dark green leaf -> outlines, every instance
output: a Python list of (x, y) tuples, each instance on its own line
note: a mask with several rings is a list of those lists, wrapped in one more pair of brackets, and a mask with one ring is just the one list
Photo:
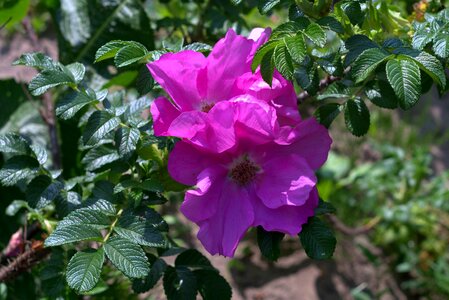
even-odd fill
[(307, 255), (311, 258), (319, 260), (323, 259), (327, 259), (331, 258), (335, 249), (336, 243), (336, 239), (331, 229), (322, 221), (316, 217), (310, 217), (307, 224), (303, 225), (301, 233), (299, 235), (301, 243), (305, 250)]
[(193, 268), (208, 269), (210, 269), (215, 270), (207, 258), (198, 251), (194, 249), (189, 249), (185, 251), (178, 255), (175, 261), (175, 266), (177, 267), (181, 266)]
[(338, 33), (344, 33), (344, 29), (340, 22), (338, 21), (333, 17), (329, 16), (326, 16), (322, 18), (317, 20), (316, 22), (317, 24), (328, 28), (328, 29)]
[(353, 25), (359, 24), (363, 22), (363, 14), (361, 8), (360, 3), (356, 1), (347, 1), (342, 4), (342, 8), (345, 13), (348, 17), (350, 21)]
[(366, 50), (359, 55), (353, 64), (352, 71), (356, 79), (356, 83), (360, 83), (366, 79), (375, 71), (378, 66), (387, 60), (393, 57), (393, 55), (389, 54), (385, 51), (381, 49), (377, 48), (372, 48)]
[(419, 67), (423, 71), (429, 75), (439, 85), (444, 88), (446, 85), (446, 78), (444, 70), (442, 65), (440, 61), (435, 57), (423, 51), (418, 54), (414, 52), (412, 52), (405, 54), (415, 62)]
[(74, 78), (76, 84), (80, 83), (83, 80), (85, 72), (85, 67), (83, 64), (79, 63), (73, 63), (66, 66), (66, 68), (70, 71)]
[(118, 148), (118, 152), (121, 158), (128, 158), (135, 152), (138, 142), (140, 138), (140, 132), (137, 128), (124, 127), (120, 127), (116, 133), (116, 144)]
[(167, 267), (167, 265), (163, 259), (157, 258), (151, 265), (150, 271), (148, 275), (142, 279), (137, 279), (133, 280), (133, 285), (132, 285), (134, 292), (139, 293), (144, 293), (148, 291), (152, 288), (153, 288), (163, 275)]
[(32, 95), (37, 96), (41, 95), (51, 88), (61, 85), (73, 85), (76, 83), (74, 78), (71, 72), (67, 70), (57, 69), (45, 69), (40, 73), (33, 78), (29, 84), (29, 89)]
[(346, 56), (345, 59), (345, 66), (347, 66), (351, 64), (361, 53), (368, 49), (373, 48), (378, 48), (379, 46), (368, 38), (367, 36), (363, 35), (355, 35), (353, 36), (352, 36), (346, 41), (345, 46), (348, 51), (349, 51)]
[(82, 163), (84, 164), (87, 171), (94, 171), (104, 167), (108, 166), (112, 163), (120, 159), (120, 157), (116, 150), (110, 147), (102, 145), (98, 147), (90, 149), (82, 159)]
[(81, 224), (76, 224), (74, 225), (70, 225), (58, 226), (45, 241), (45, 246), (49, 247), (62, 245), (80, 241), (90, 240), (95, 241), (102, 241), (102, 236), (99, 230), (93, 227), (87, 225)]
[(69, 42), (72, 47), (76, 47), (87, 42), (91, 36), (90, 27), (91, 26), (89, 17), (88, 4), (87, 0), (80, 0), (78, 1), (61, 1), (60, 12), (60, 16), (58, 20), (60, 31), (64, 38)]
[(96, 111), (89, 117), (83, 136), (83, 141), (85, 145), (90, 146), (94, 146), (109, 133), (117, 128), (120, 124), (120, 118), (116, 117), (105, 111)]
[(203, 299), (226, 300), (230, 300), (232, 297), (232, 290), (228, 282), (217, 272), (210, 271), (206, 270), (195, 270), (194, 273), (197, 278), (197, 283), (198, 289)]
[(265, 14), (267, 13), (282, 1), (280, 0), (259, 0), (258, 3), (258, 8), (261, 14)]
[(212, 50), (212, 48), (210, 45), (203, 43), (196, 42), (191, 44), (190, 44), (183, 47), (183, 50), (190, 50), (200, 52), (208, 52)]
[(262, 226), (257, 226), (257, 239), (259, 248), (263, 256), (268, 259), (272, 261), (277, 261), (280, 255), (280, 244), (285, 235), (284, 233), (276, 232), (269, 232), (264, 230)]
[(27, 179), (33, 176), (38, 172), (39, 164), (37, 160), (33, 158), (28, 156), (21, 156), (15, 156), (6, 161), (2, 168), (0, 170), (0, 181), (3, 185), (7, 186), (11, 186), (17, 183), (22, 180)]
[(374, 86), (373, 88), (367, 88), (365, 91), (366, 96), (371, 102), (380, 107), (390, 109), (394, 109), (398, 107), (398, 100), (394, 91), (390, 85), (386, 80), (379, 80)]
[(117, 53), (115, 57), (114, 62), (117, 67), (124, 67), (139, 61), (144, 58), (148, 53), (148, 49), (147, 51), (146, 47), (141, 44), (136, 42), (132, 42), (132, 43), (120, 49)]
[(306, 36), (316, 45), (323, 48), (326, 43), (327, 37), (326, 38), (326, 33), (321, 27), (321, 26), (316, 23), (311, 23), (306, 29), (304, 32), (305, 36)]
[(9, 216), (14, 216), (18, 213), (20, 209), (25, 208), (29, 209), (28, 203), (26, 201), (20, 200), (14, 200), (7, 208), (5, 212), (6, 215)]
[(51, 203), (59, 194), (64, 187), (64, 184), (58, 181), (54, 181), (49, 177), (45, 175), (40, 175), (32, 180), (29, 184), (27, 188), (26, 199), (30, 206), (39, 209), (43, 208)]
[(288, 37), (284, 38), (284, 41), (289, 53), (294, 61), (298, 63), (301, 63), (304, 59), (307, 53), (307, 48), (302, 34), (297, 34), (297, 35), (290, 37)]
[(141, 67), (141, 68), (138, 75), (136, 85), (137, 85), (137, 89), (140, 95), (145, 95), (147, 94), (153, 89), (154, 85), (154, 80), (146, 65), (145, 65)]
[(446, 33), (441, 33), (436, 36), (434, 40), (433, 49), (436, 55), (443, 58), (448, 58), (449, 56), (449, 35)]
[(396, 59), (388, 61), (386, 68), (386, 72), (388, 80), (398, 98), (400, 107), (404, 109), (408, 109), (415, 105), (418, 100), (419, 100), (421, 92), (421, 87), (420, 70), (418, 65), (412, 60), (407, 59), (401, 60)]
[(271, 87), (273, 77), (274, 67), (274, 62), (273, 58), (274, 50), (271, 50), (265, 54), (262, 59), (260, 66), (260, 70), (262, 77), (266, 83), (267, 82)]
[(358, 137), (367, 134), (370, 124), (370, 116), (369, 111), (365, 103), (361, 99), (357, 98), (353, 100), (348, 100), (345, 104), (345, 120), (346, 126), (350, 132), (354, 135)]
[(27, 155), (31, 153), (29, 144), (24, 138), (17, 134), (13, 133), (7, 133), (3, 135), (0, 135), (0, 152), (6, 153), (10, 153), (16, 155)]
[(97, 62), (111, 58), (114, 58), (118, 51), (120, 49), (130, 44), (128, 43), (130, 42), (126, 41), (115, 40), (109, 42), (102, 46), (98, 49), (95, 55), (95, 62)]
[(104, 249), (107, 256), (112, 263), (122, 272), (127, 276), (133, 278), (141, 278), (145, 276), (149, 273), (148, 259), (145, 254), (142, 248), (138, 245), (133, 243), (126, 239), (116, 236), (112, 236), (104, 245)]
[(259, 65), (261, 65), (263, 58), (267, 55), (272, 56), (273, 52), (277, 45), (278, 45), (282, 42), (280, 41), (269, 41), (260, 47), (256, 53), (253, 59), (251, 67), (252, 68), (252, 72), (256, 72), (255, 71)]
[(329, 128), (332, 123), (337, 116), (339, 115), (342, 110), (343, 106), (337, 103), (328, 103), (321, 106), (316, 110), (314, 114), (319, 123), (328, 128)]
[(424, 32), (426, 31), (422, 32), (417, 32), (413, 35), (412, 42), (412, 47), (416, 49), (421, 50), (429, 43), (432, 41), (433, 37), (433, 35), (428, 32)]
[(66, 120), (71, 118), (75, 116), (77, 112), (84, 108), (87, 104), (96, 103), (97, 101), (95, 93), (87, 93), (83, 91), (77, 93), (73, 93), (59, 101), (56, 106), (56, 115), (62, 119)]
[(104, 262), (104, 252), (102, 248), (97, 250), (93, 249), (89, 249), (78, 252), (72, 257), (67, 267), (67, 271), (66, 278), (68, 283), (70, 287), (81, 293), (86, 292), (94, 288), (98, 281), (100, 277), (102, 266)]
[(315, 215), (317, 216), (325, 214), (334, 214), (336, 211), (335, 207), (330, 203), (325, 201), (323, 201), (320, 197), (318, 207), (315, 208)]
[(289, 80), (293, 79), (293, 74), (294, 68), (291, 56), (290, 55), (285, 44), (281, 44), (277, 46), (276, 47), (273, 55), (274, 65), (278, 71), (282, 74), (283, 77)]
[(89, 208), (82, 208), (72, 212), (68, 215), (58, 224), (58, 228), (62, 228), (67, 226), (82, 225), (89, 226), (96, 229), (104, 229), (110, 226), (112, 222), (108, 215), (102, 212), (97, 210), (93, 210)]
[(42, 53), (36, 52), (32, 53), (26, 53), (21, 55), (20, 58), (13, 62), (13, 65), (22, 65), (26, 66), (33, 67), (39, 70), (52, 69), (56, 69), (58, 65), (57, 63), (53, 61), (50, 57), (47, 56)]
[(175, 268), (170, 266), (168, 266), (165, 272), (163, 280), (163, 284), (166, 296), (168, 300), (195, 300), (197, 292), (197, 281), (196, 277), (192, 271), (185, 267), (179, 267)]

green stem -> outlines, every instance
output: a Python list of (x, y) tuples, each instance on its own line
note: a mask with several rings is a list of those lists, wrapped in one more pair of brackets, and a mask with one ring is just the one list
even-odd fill
[(95, 42), (107, 27), (112, 20), (119, 11), (121, 10), (128, 0), (123, 0), (117, 7), (113, 12), (101, 25), (95, 33), (94, 35), (89, 41), (83, 48), (76, 58), (75, 61), (80, 61), (82, 57), (83, 58), (93, 45)]
[(110, 237), (120, 217), (123, 212), (123, 209), (120, 209), (118, 212), (114, 221), (111, 225), (108, 233), (105, 237), (103, 241), (105, 244)]

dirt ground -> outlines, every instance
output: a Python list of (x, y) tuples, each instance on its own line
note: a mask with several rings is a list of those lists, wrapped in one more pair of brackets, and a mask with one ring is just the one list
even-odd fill
[[(272, 300), (288, 300), (292, 299), (317, 300), (353, 299), (351, 292), (363, 290), (378, 296), (381, 300), (400, 299), (406, 299), (386, 266), (381, 263), (379, 267), (374, 267), (363, 254), (360, 246), (367, 248), (372, 252), (380, 254), (380, 250), (373, 247), (363, 235), (354, 237), (338, 235), (337, 249), (333, 260), (318, 262), (308, 259), (296, 240), (291, 239), (283, 243), (283, 255), (277, 263), (270, 263), (261, 258), (255, 242), (245, 242), (240, 245), (235, 259), (231, 260), (216, 256), (212, 257), (205, 252), (194, 236), (195, 230), (192, 230), (191, 242), (208, 256), (212, 262), (229, 281), (233, 288), (233, 299)], [(22, 53), (34, 50), (30, 43), (23, 35), (17, 34), (11, 40), (0, 36), (0, 79), (13, 78), (22, 82), (29, 81), (35, 74), (25, 67), (12, 67), (11, 63)], [(449, 125), (449, 101), (436, 100), (435, 93), (425, 96), (429, 110), (423, 131), (436, 130), (445, 133)], [(449, 142), (432, 148), (432, 152), (435, 157), (434, 167), (437, 172), (448, 169), (449, 165)], [(45, 38), (40, 40), (40, 47), (52, 57), (57, 58), (57, 52), (54, 39)], [(161, 285), (151, 293), (157, 299), (163, 299)], [(411, 111), (418, 114), (424, 108), (422, 104)]]

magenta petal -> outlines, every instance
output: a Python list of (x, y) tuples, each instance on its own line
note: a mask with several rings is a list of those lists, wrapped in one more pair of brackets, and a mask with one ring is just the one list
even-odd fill
[(317, 180), (313, 171), (307, 163), (301, 156), (294, 154), (278, 156), (268, 161), (262, 165), (263, 172), (257, 183), (256, 192), (258, 197), (263, 201), (264, 205), (270, 208), (278, 208), (285, 205), (292, 206), (300, 206), (304, 204), (308, 198), (311, 190), (315, 187)]
[(254, 202), (255, 215), (254, 226), (262, 226), (267, 231), (276, 231), (285, 233), (293, 236), (298, 234), (301, 230), (303, 225), (308, 222), (308, 218), (314, 215), (314, 211), (318, 204), (319, 199), (317, 190), (315, 187), (310, 193), (309, 197), (303, 206), (282, 206), (275, 209), (271, 209), (267, 207), (259, 200), (255, 200)]
[(277, 143), (285, 145), (289, 145), (288, 147), (280, 146), (272, 151), (276, 151), (280, 154), (285, 153), (296, 153), (304, 158), (312, 169), (316, 170), (324, 164), (327, 158), (332, 142), (332, 140), (327, 129), (316, 121), (313, 117), (309, 119), (301, 122), (292, 130), (283, 136), (278, 138)]
[(203, 54), (193, 51), (187, 50), (176, 53), (169, 53), (162, 55), (160, 59), (154, 62), (147, 64), (149, 70), (154, 78), (168, 93), (176, 104), (183, 110), (193, 110), (201, 101), (197, 85), (197, 79), (200, 69), (204, 68), (206, 64), (206, 59)]
[(242, 74), (250, 71), (250, 63), (246, 62), (253, 46), (254, 42), (242, 36), (238, 35), (230, 28), (224, 38), (217, 42), (213, 49), (207, 58), (207, 71), (201, 74), (207, 78), (200, 81), (207, 80), (207, 91), (206, 100), (215, 102), (223, 100), (228, 100), (231, 93), (236, 78)]
[(254, 210), (247, 190), (227, 180), (223, 184), (221, 193), (216, 193), (207, 200), (210, 205), (217, 205), (217, 213), (209, 219), (198, 222), (200, 229), (198, 233), (198, 237), (207, 251), (213, 255), (217, 253), (229, 257), (233, 257), (238, 244), (254, 220)]
[(249, 60), (251, 64), (254, 55), (258, 49), (261, 45), (267, 42), (271, 34), (271, 28), (254, 28), (250, 33), (248, 37), (248, 39), (255, 41), (252, 47), (249, 59)]
[(216, 166), (214, 167), (209, 167), (205, 169), (198, 175), (197, 180), (196, 189), (187, 191), (185, 195), (185, 198), (180, 208), (181, 212), (190, 220), (197, 223), (209, 219), (217, 214), (218, 205), (218, 201), (216, 201), (217, 196), (221, 194), (222, 190), (222, 183), (226, 175), (226, 169), (222, 167)]
[(196, 184), (199, 174), (205, 169), (218, 163), (223, 163), (223, 157), (218, 157), (202, 151), (196, 148), (192, 145), (183, 141), (178, 141), (175, 145), (169, 156), (168, 163), (168, 170), (171, 177), (175, 180), (183, 184), (192, 186)]
[(198, 132), (204, 129), (208, 126), (207, 119), (207, 114), (203, 112), (199, 111), (188, 111), (180, 113), (178, 117), (174, 120), (172, 122), (170, 126), (167, 131), (168, 135), (176, 137), (190, 139), (194, 137)]
[(154, 132), (156, 136), (168, 136), (167, 131), (170, 125), (176, 117), (178, 117), (180, 113), (173, 105), (169, 100), (164, 97), (158, 97), (152, 102), (150, 110), (152, 115), (153, 121)]

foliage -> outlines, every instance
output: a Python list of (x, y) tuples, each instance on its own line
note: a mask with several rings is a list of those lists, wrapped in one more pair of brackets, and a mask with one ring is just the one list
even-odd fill
[[(0, 116), (1, 133), (0, 146), (4, 161), (0, 170), (2, 201), (10, 219), (0, 220), (5, 223), (5, 236), (0, 236), (0, 244), (6, 246), (7, 239), (22, 222), (21, 216), (26, 215), (26, 223), (39, 224), (45, 238), (45, 246), (53, 249), (50, 258), (39, 272), (41, 278), (26, 283), (33, 298), (38, 288), (43, 297), (74, 297), (78, 294), (103, 297), (125, 294), (131, 289), (136, 293), (146, 293), (160, 281), (168, 299), (195, 299), (198, 293), (205, 299), (230, 299), (232, 294), (229, 284), (200, 252), (182, 247), (177, 235), (167, 224), (170, 217), (168, 198), (177, 199), (186, 188), (170, 178), (167, 171), (167, 156), (176, 141), (170, 138), (155, 138), (147, 110), (159, 90), (144, 64), (159, 59), (164, 53), (191, 50), (208, 54), (212, 45), (230, 26), (246, 34), (252, 27), (273, 25), (267, 15), (274, 15), (283, 20), (273, 31), (269, 41), (259, 48), (252, 63), (253, 72), (260, 69), (263, 79), (271, 85), (275, 70), (294, 83), (303, 105), (313, 107), (315, 117), (328, 128), (342, 112), (347, 131), (358, 137), (369, 132), (373, 112), (380, 108), (410, 110), (434, 84), (441, 94), (447, 93), (448, 39), (448, 9), (437, 3), (421, 19), (416, 13), (410, 14), (409, 2), (375, 1), (229, 0), (91, 1), (3, 1), (0, 6), (0, 26), (7, 22), (8, 31), (13, 29), (29, 9), (36, 20), (45, 11), (57, 33), (59, 62), (42, 53), (24, 53), (13, 64), (35, 68), (38, 73), (28, 85), (29, 96), (12, 80), (0, 82), (1, 90), (7, 90), (4, 110)], [(378, 163), (369, 163), (324, 179), (319, 192), (337, 208), (340, 215), (356, 224), (363, 222), (375, 212), (382, 217), (373, 234), (377, 243), (394, 255), (396, 270), (412, 275), (406, 285), (419, 295), (434, 291), (447, 295), (447, 255), (441, 234), (446, 234), (447, 205), (443, 201), (447, 194), (442, 188), (448, 177), (437, 177), (428, 182), (428, 157), (418, 150), (414, 159), (406, 160), (402, 149), (386, 147), (380, 149), (385, 158)], [(330, 203), (322, 201), (297, 238), (312, 259), (332, 258), (336, 243), (334, 234), (322, 215), (336, 212)], [(270, 260), (278, 260), (284, 234), (257, 229), (257, 239), (262, 255)], [(52, 125), (39, 111), (41, 95), (49, 96), (55, 105), (54, 113), (58, 119)], [(9, 291), (0, 284), (0, 299)], [(173, 264), (168, 263), (166, 257), (177, 255)], [(45, 131), (53, 126), (60, 134)], [(43, 26), (35, 21), (36, 32)], [(56, 154), (62, 152), (62, 162)], [(363, 196), (363, 206), (357, 200)]]

